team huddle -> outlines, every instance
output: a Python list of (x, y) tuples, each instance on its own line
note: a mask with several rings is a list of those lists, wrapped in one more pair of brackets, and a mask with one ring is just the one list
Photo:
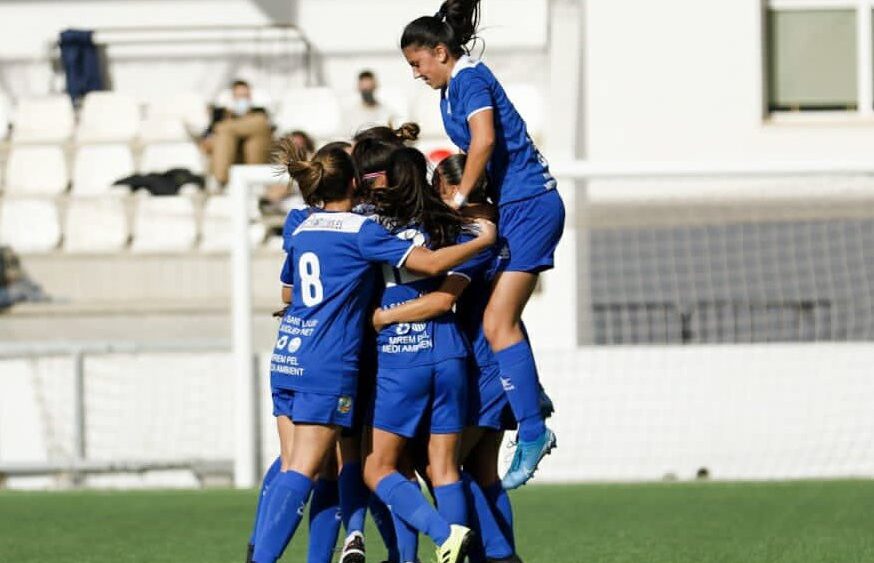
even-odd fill
[[(400, 46), (416, 77), (442, 92), (440, 105), (446, 133), (464, 153), (444, 159), (431, 174), (425, 155), (406, 144), (417, 137), (418, 127), (409, 123), (396, 130), (382, 126), (360, 131), (351, 142), (329, 143), (309, 158), (291, 143), (284, 144), (280, 159), (299, 188), (307, 207), (288, 214), (283, 234), (286, 257), (281, 276), (284, 309), (271, 362), (271, 389), (282, 452), (264, 476), (247, 561), (270, 563), (278, 561), (310, 504), (309, 563), (330, 563), (341, 525), (345, 531), (341, 563), (365, 562), (364, 516), (370, 511), (393, 563), (415, 563), (420, 533), (435, 542), (438, 563), (519, 561), (513, 534), (512, 508), (506, 491), (525, 485), (557, 440), (545, 424), (553, 408), (541, 386), (521, 315), (541, 272), (550, 268), (564, 225), (564, 207), (546, 163), (528, 135), (525, 124), (488, 67), (470, 57), (467, 47), (475, 38), (479, 17), (479, 0), (447, 0), (436, 15), (419, 18), (405, 27)], [(507, 474), (498, 475), (498, 454), (504, 432), (517, 429), (516, 450)], [(434, 504), (421, 492), (419, 478), (428, 485)]]

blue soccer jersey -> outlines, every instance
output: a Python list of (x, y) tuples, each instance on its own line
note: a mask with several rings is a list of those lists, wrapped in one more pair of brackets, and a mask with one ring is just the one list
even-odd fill
[(471, 343), (474, 360), (478, 366), (482, 367), (496, 364), (497, 361), (485, 336), (483, 328), (483, 321), (484, 313), (492, 292), (492, 284), (495, 274), (502, 269), (502, 265), (507, 259), (507, 249), (505, 245), (491, 247), (488, 252), (483, 254), (481, 259), (469, 262), (470, 267), (466, 272), (470, 280), (469, 285), (459, 299), (456, 305), (456, 315), (459, 326)]
[(394, 236), (376, 222), (358, 214), (310, 209), (290, 213), (284, 235), (284, 245), (287, 255), (282, 281), (293, 286), (292, 303), (281, 322), (271, 361), (271, 383), (273, 387), (315, 393), (355, 395), (361, 346), (366, 313), (373, 301), (375, 286), (370, 264), (381, 262), (400, 268), (414, 247), (410, 242)]
[(494, 111), (495, 145), (487, 169), (490, 181), (489, 186), (491, 200), (499, 205), (536, 196), (555, 188), (557, 183), (549, 171), (547, 163), (534, 144), (527, 131), (526, 124), (507, 96), (502, 86), (485, 64), (465, 56), (457, 61), (448, 85), (443, 89), (441, 97), (441, 111), (446, 132), (450, 138), (458, 147), (467, 153), (471, 142), (471, 133), (468, 119), (480, 112), (489, 109)]
[[(423, 322), (391, 324), (383, 328), (377, 337), (379, 367), (400, 368), (406, 366), (432, 365), (448, 359), (467, 357), (470, 352), (469, 345), (456, 324), (454, 313), (450, 312)], [(385, 309), (397, 306), (438, 289), (445, 277), (422, 277), (406, 269), (383, 265), (383, 275), (385, 286), (380, 306)], [(487, 260), (488, 251), (484, 251), (449, 273), (470, 278), (470, 271), (476, 268), (479, 263)], [(396, 235), (399, 239), (412, 241), (419, 246), (427, 244), (427, 236), (417, 228), (398, 229)], [(461, 244), (475, 237), (469, 233), (462, 233), (456, 243)]]

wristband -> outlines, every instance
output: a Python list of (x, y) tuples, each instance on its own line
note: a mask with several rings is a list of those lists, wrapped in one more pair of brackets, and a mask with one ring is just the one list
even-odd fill
[(453, 199), (453, 203), (459, 208), (463, 207), (467, 202), (467, 197), (460, 192), (456, 192)]

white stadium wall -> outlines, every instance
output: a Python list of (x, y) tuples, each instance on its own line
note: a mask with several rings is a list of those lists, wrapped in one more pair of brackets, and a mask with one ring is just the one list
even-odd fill
[[(415, 82), (397, 48), (402, 27), (415, 17), (435, 12), (440, 2), (423, 0), (222, 0), (62, 1), (40, 1), (38, 10), (29, 2), (0, 2), (0, 19), (8, 31), (0, 39), (0, 82), (11, 97), (40, 95), (63, 84), (53, 79), (46, 56), (48, 44), (57, 39), (59, 31), (71, 27), (85, 29), (132, 26), (257, 25), (293, 21), (301, 28), (315, 48), (318, 70), (327, 86), (353, 94), (357, 73), (363, 68), (374, 68), (384, 84), (409, 93), (426, 87)], [(263, 54), (266, 71), (227, 47), (213, 46), (200, 57), (156, 56), (154, 48), (136, 47), (110, 47), (111, 71), (114, 89), (143, 97), (169, 88), (199, 92), (213, 97), (235, 77), (250, 79), (276, 100), (284, 89), (304, 84), (304, 72), (295, 64), (283, 68), (266, 60), (283, 52), (281, 44), (268, 42), (244, 48)], [(502, 0), (488, 4), (483, 23), (488, 57), (507, 80), (542, 84), (545, 79), (545, 48), (547, 40), (547, 0)]]
[[(849, 344), (804, 345), (582, 348), (572, 351), (538, 347), (542, 377), (556, 404), (557, 414), (552, 424), (558, 435), (559, 448), (547, 459), (537, 477), (537, 482), (614, 481), (692, 479), (702, 467), (716, 480), (857, 477), (874, 475), (874, 452), (870, 447), (874, 425), (874, 387), (870, 383), (870, 367), (874, 362), (872, 346)], [(228, 353), (193, 354), (119, 354), (86, 358), (86, 454), (90, 461), (202, 459), (229, 460), (233, 455), (233, 420), (232, 365)], [(68, 461), (72, 456), (72, 361), (67, 358), (35, 360), (0, 360), (0, 465)], [(88, 477), (86, 486), (194, 486), (198, 483), (189, 472), (178, 471)], [(261, 366), (261, 463), (268, 464), (277, 451), (264, 362)], [(9, 478), (7, 487), (58, 487), (66, 481), (47, 477)]]
[(586, 2), (584, 119), (587, 158), (597, 161), (630, 162), (754, 162), (826, 160), (854, 161), (870, 159), (874, 130), (869, 119), (844, 114), (780, 116), (771, 120), (764, 116), (762, 13), (762, 0), (676, 0), (669, 2), (636, 2), (625, 0), (590, 0)]

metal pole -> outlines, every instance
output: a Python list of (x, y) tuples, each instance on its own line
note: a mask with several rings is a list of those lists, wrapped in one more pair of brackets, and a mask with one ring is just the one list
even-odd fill
[[(85, 371), (84, 367), (85, 353), (80, 349), (75, 351), (74, 356), (74, 403), (73, 407), (74, 419), (74, 467), (80, 466), (85, 462), (87, 455), (86, 428), (85, 389)], [(72, 477), (74, 485), (81, 484), (82, 475), (74, 470)]]
[(232, 296), (232, 317), (233, 353), (235, 369), (235, 435), (234, 458), (234, 487), (239, 488), (252, 488), (256, 481), (255, 417), (253, 380), (252, 309), (251, 256), (250, 257), (248, 202), (249, 181), (245, 167), (233, 166), (230, 172), (229, 189), (233, 212), (231, 262), (233, 287)]

